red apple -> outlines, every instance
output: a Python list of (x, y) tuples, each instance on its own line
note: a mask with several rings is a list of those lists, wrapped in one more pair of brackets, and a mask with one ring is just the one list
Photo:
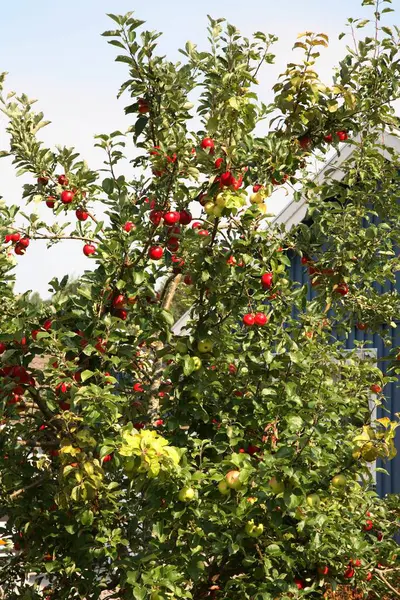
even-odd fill
[(64, 190), (61, 194), (61, 202), (64, 204), (68, 204), (72, 202), (74, 198), (74, 194), (72, 191), (68, 190)]
[(318, 568), (318, 573), (323, 576), (324, 576), (328, 575), (329, 571), (329, 567), (327, 566), (322, 566)]
[(138, 382), (133, 385), (133, 390), (140, 393), (144, 392), (144, 390), (141, 383)]
[(332, 143), (333, 139), (333, 138), (332, 134), (328, 134), (324, 136), (324, 141), (326, 141), (328, 143)]
[(49, 208), (54, 208), (55, 204), (55, 200), (56, 200), (53, 196), (49, 196), (46, 201), (46, 206)]
[(48, 177), (44, 176), (40, 176), (39, 178), (38, 176), (37, 183), (40, 185), (45, 185), (47, 184), (49, 180)]
[(164, 221), (167, 225), (173, 225), (179, 222), (180, 218), (180, 213), (177, 211), (169, 211), (163, 215)]
[(138, 111), (140, 114), (144, 114), (149, 112), (150, 109), (147, 101), (143, 98), (139, 98), (138, 101)]
[(192, 227), (192, 229), (195, 229), (202, 228), (202, 224), (201, 223), (196, 221), (197, 222), (193, 222)]
[(89, 213), (83, 209), (82, 208), (78, 208), (75, 213), (78, 220), (82, 221), (86, 221), (89, 216)]
[(69, 182), (69, 181), (65, 174), (63, 174), (58, 177), (58, 183), (62, 186), (67, 186)]
[(209, 231), (208, 231), (204, 229), (200, 229), (198, 232), (198, 236), (199, 235), (203, 237), (205, 237), (209, 236)]
[(121, 319), (122, 320), (126, 320), (128, 316), (128, 312), (124, 309), (117, 309), (114, 314), (114, 316)]
[(113, 457), (113, 455), (111, 454), (107, 454), (107, 455), (103, 457), (103, 463), (106, 463), (112, 461)]
[(255, 184), (252, 189), (253, 189), (253, 193), (256, 193), (264, 187), (260, 184)]
[(191, 278), (190, 274), (186, 274), (188, 275), (185, 275), (184, 279), (184, 283), (187, 285), (192, 285), (193, 283), (192, 276)]
[(345, 296), (347, 295), (349, 291), (349, 287), (348, 286), (345, 282), (342, 282), (338, 284), (335, 290), (335, 292), (343, 296)]
[(380, 385), (376, 384), (372, 384), (370, 387), (371, 392), (373, 392), (375, 394), (380, 394), (382, 391), (382, 387)]
[(305, 583), (304, 581), (297, 578), (293, 580), (298, 589), (300, 590), (305, 588)]
[(125, 295), (119, 294), (113, 298), (112, 304), (114, 308), (121, 308), (125, 305), (126, 301)]
[(253, 326), (255, 323), (255, 315), (252, 313), (248, 313), (243, 316), (243, 323), (247, 326)]
[(123, 226), (123, 230), (128, 233), (134, 228), (135, 228), (135, 226), (133, 222), (127, 221)]
[(299, 144), (302, 149), (305, 150), (309, 150), (311, 145), (312, 140), (311, 139), (308, 135), (304, 135), (299, 138), (298, 139)]
[(29, 246), (30, 242), (29, 238), (28, 237), (24, 237), (20, 239), (19, 244), (21, 246), (24, 248), (27, 248)]
[(264, 289), (268, 289), (272, 287), (273, 279), (273, 273), (267, 272), (268, 273), (264, 273), (261, 277), (261, 283)]
[(340, 142), (341, 141), (346, 141), (348, 139), (348, 135), (346, 131), (337, 131), (336, 134)]
[(356, 326), (357, 328), (358, 329), (362, 331), (367, 329), (367, 325), (364, 323), (360, 323), (362, 322), (359, 323), (358, 322)]
[(26, 251), (26, 247), (25, 249), (20, 243), (17, 243), (14, 248), (15, 254), (20, 255), (24, 255)]
[(159, 225), (163, 216), (163, 215), (162, 211), (156, 210), (152, 210), (150, 213), (149, 218), (151, 222), (155, 225)]
[(214, 164), (216, 169), (219, 169), (222, 165), (224, 162), (224, 158), (221, 157), (216, 159)]
[(368, 519), (363, 527), (364, 531), (370, 531), (372, 530), (374, 525), (372, 520)]
[(7, 349), (5, 344), (2, 342), (0, 342), (0, 354), (3, 354), (6, 350)]
[(96, 250), (95, 246), (93, 244), (87, 243), (89, 244), (85, 244), (83, 248), (83, 253), (86, 255), (84, 256), (89, 256), (95, 254)]
[(257, 312), (254, 317), (254, 324), (258, 326), (263, 326), (267, 324), (268, 322), (268, 318), (266, 314), (261, 312)]
[(355, 576), (355, 571), (350, 565), (346, 570), (344, 574), (344, 578), (349, 579), (350, 579)]
[(179, 222), (183, 225), (189, 225), (192, 220), (192, 216), (188, 211), (184, 210), (183, 210), (179, 212), (180, 217)]
[(234, 176), (233, 175), (230, 171), (226, 171), (220, 175), (220, 185), (223, 186), (230, 186), (234, 184), (235, 180)]
[(207, 137), (203, 139), (201, 143), (201, 148), (204, 150), (209, 150), (209, 153), (213, 155), (215, 147), (214, 140), (208, 137)]

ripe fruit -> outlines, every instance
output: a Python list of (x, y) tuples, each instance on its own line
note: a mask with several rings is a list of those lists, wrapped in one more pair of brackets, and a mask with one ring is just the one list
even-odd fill
[(230, 488), (229, 488), (227, 483), (225, 480), (221, 480), (218, 484), (218, 488), (219, 492), (223, 495), (229, 495), (230, 493)]
[(227, 172), (222, 173), (220, 177), (220, 185), (223, 186), (230, 186), (234, 184), (235, 182), (235, 180), (233, 174), (229, 171), (225, 171)]
[(328, 575), (329, 571), (329, 567), (327, 566), (322, 566), (318, 568), (318, 573), (323, 576), (324, 576)]
[(216, 169), (219, 169), (222, 165), (224, 162), (224, 158), (221, 157), (216, 159), (214, 164)]
[(194, 499), (195, 495), (195, 491), (193, 488), (189, 487), (183, 487), (179, 492), (178, 497), (180, 501), (185, 502), (189, 502)]
[(372, 520), (368, 519), (363, 527), (364, 531), (368, 531), (372, 530), (374, 525)]
[(368, 572), (366, 577), (366, 581), (371, 581), (371, 580), (373, 576), (372, 572)]
[(200, 353), (207, 353), (212, 351), (213, 347), (213, 341), (209, 339), (207, 339), (199, 342), (198, 341), (197, 348)]
[(133, 385), (133, 390), (136, 392), (140, 393), (144, 392), (144, 390), (141, 383), (138, 382)]
[(254, 321), (255, 325), (259, 326), (263, 326), (267, 324), (268, 320), (268, 318), (266, 314), (261, 312), (257, 312), (254, 317)]
[(298, 139), (299, 144), (302, 149), (305, 150), (309, 150), (312, 141), (310, 137), (308, 135), (304, 135), (299, 138)]
[(300, 590), (305, 588), (305, 582), (302, 580), (296, 578), (295, 580), (294, 578), (294, 582), (298, 589)]
[(209, 231), (208, 231), (204, 229), (200, 229), (198, 232), (198, 236), (199, 235), (203, 237), (208, 237), (209, 235)]
[(355, 571), (350, 565), (346, 570), (344, 574), (344, 578), (350, 579), (351, 578), (355, 575)]
[(340, 489), (346, 486), (346, 478), (344, 475), (340, 474), (333, 477), (331, 481), (333, 487)]
[(267, 272), (268, 273), (264, 273), (261, 277), (261, 283), (264, 289), (268, 289), (272, 287), (273, 279), (273, 273)]
[(153, 260), (159, 260), (162, 258), (164, 251), (162, 247), (160, 246), (154, 246), (150, 248), (148, 254), (149, 258)]
[(163, 215), (164, 221), (167, 225), (173, 225), (179, 222), (180, 218), (180, 213), (177, 211), (169, 211)]
[(248, 313), (243, 316), (243, 323), (247, 326), (253, 326), (255, 323), (255, 315), (252, 313)]
[(192, 214), (185, 210), (181, 210), (179, 214), (180, 215), (179, 222), (183, 225), (189, 225), (192, 220)]
[(128, 233), (132, 230), (135, 226), (133, 222), (127, 221), (123, 226), (123, 230)]
[(202, 224), (201, 223), (196, 221), (197, 222), (193, 222), (192, 227), (193, 230), (197, 229), (202, 228)]
[(318, 494), (311, 494), (307, 496), (306, 501), (309, 507), (318, 509), (320, 505), (320, 498)]
[(264, 525), (261, 523), (257, 525), (254, 522), (254, 520), (251, 520), (246, 523), (245, 530), (246, 534), (247, 534), (251, 537), (258, 537), (263, 533), (264, 529)]
[(207, 137), (203, 139), (201, 143), (201, 148), (204, 150), (209, 150), (209, 153), (213, 155), (215, 147), (214, 140), (208, 137)]
[(19, 233), (14, 233), (9, 236), (11, 241), (14, 243), (19, 242), (21, 237)]
[(85, 244), (83, 248), (83, 254), (84, 252), (85, 256), (89, 256), (95, 253), (96, 251), (96, 249), (94, 245), (92, 244)]
[(75, 212), (77, 219), (81, 221), (86, 221), (89, 216), (89, 213), (83, 209), (82, 208), (78, 208)]
[(359, 323), (358, 322), (356, 326), (357, 328), (358, 329), (362, 331), (367, 329), (367, 325), (364, 323), (360, 323), (362, 322)]
[(334, 291), (339, 294), (343, 296), (345, 296), (348, 294), (349, 290), (349, 288), (347, 284), (343, 282), (338, 284)]
[(40, 176), (39, 178), (38, 176), (37, 183), (40, 185), (45, 185), (47, 184), (49, 180), (48, 177), (44, 176)]
[(63, 174), (58, 177), (58, 183), (62, 186), (67, 186), (69, 182), (69, 181), (65, 174)]
[(114, 316), (121, 319), (122, 320), (126, 320), (128, 316), (128, 312), (124, 309), (117, 309), (114, 314)]
[(17, 243), (14, 248), (15, 254), (20, 255), (24, 255), (26, 251), (26, 249), (19, 243)]
[(29, 246), (30, 242), (29, 238), (27, 237), (23, 237), (25, 238), (20, 239), (19, 244), (22, 248), (27, 248)]
[(380, 394), (382, 392), (382, 388), (381, 386), (377, 384), (374, 384), (370, 386), (371, 393), (372, 392), (376, 394)]
[(139, 98), (138, 101), (138, 111), (140, 114), (144, 114), (148, 112), (149, 112), (150, 109), (148, 104), (146, 100), (142, 98)]
[(111, 454), (107, 454), (103, 459), (103, 463), (106, 463), (112, 461), (113, 455)]
[(157, 226), (161, 221), (163, 215), (162, 211), (156, 210), (152, 210), (150, 213), (149, 218), (152, 223)]
[(346, 131), (338, 131), (337, 133), (336, 131), (337, 138), (338, 136), (339, 141), (346, 141), (348, 139), (348, 135)]
[(119, 294), (116, 296), (115, 296), (112, 302), (113, 307), (116, 308), (121, 308), (125, 305), (126, 301), (125, 295)]
[(275, 476), (268, 481), (270, 487), (274, 494), (279, 494), (284, 492), (285, 488), (285, 486), (283, 482), (277, 480)]
[(253, 192), (256, 193), (263, 188), (263, 186), (259, 184), (255, 184), (252, 189), (253, 189)]
[(72, 202), (74, 197), (74, 193), (72, 191), (68, 190), (64, 190), (61, 194), (61, 202), (64, 204), (68, 204)]
[(55, 198), (51, 196), (49, 196), (46, 201), (46, 206), (50, 208), (54, 208), (55, 204)]
[(228, 488), (232, 489), (237, 490), (242, 486), (241, 482), (239, 478), (241, 473), (237, 470), (230, 470), (225, 476), (225, 480), (228, 487)]
[(326, 141), (328, 143), (332, 143), (333, 139), (333, 138), (332, 134), (328, 134), (324, 136), (324, 141)]

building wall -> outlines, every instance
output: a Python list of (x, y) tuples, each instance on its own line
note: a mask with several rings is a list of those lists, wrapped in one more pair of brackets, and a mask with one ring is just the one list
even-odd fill
[[(398, 455), (392, 460), (383, 464), (376, 465), (384, 468), (389, 472), (390, 476), (377, 472), (377, 487), (378, 493), (382, 496), (391, 493), (400, 493), (400, 432), (395, 439), (398, 451)], [(356, 327), (345, 341), (346, 348), (350, 349), (354, 348), (354, 340), (373, 342), (366, 345), (367, 349), (376, 347), (378, 359), (378, 367), (385, 373), (387, 369), (388, 361), (382, 360), (390, 352), (390, 346), (384, 346), (382, 339), (378, 334), (371, 335), (368, 331), (360, 331)], [(378, 418), (388, 416), (395, 421), (395, 413), (400, 413), (400, 391), (399, 382), (395, 382), (387, 385), (384, 390), (387, 401), (386, 406), (389, 412), (383, 411), (382, 408), (378, 408)], [(291, 279), (302, 284), (310, 283), (307, 268), (301, 264), (300, 256), (294, 255), (290, 257), (291, 259)], [(385, 286), (376, 285), (375, 288), (378, 292), (384, 293), (395, 290), (400, 291), (400, 274), (398, 274), (396, 286), (389, 281)], [(400, 347), (400, 322), (398, 327), (389, 329), (391, 330), (392, 347)], [(308, 299), (311, 299), (317, 292), (308, 284)]]

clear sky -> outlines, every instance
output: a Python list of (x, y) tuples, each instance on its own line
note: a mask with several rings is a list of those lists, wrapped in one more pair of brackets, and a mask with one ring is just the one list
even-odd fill
[[(93, 149), (93, 135), (127, 128), (131, 122), (123, 114), (124, 99), (117, 101), (116, 96), (120, 83), (126, 79), (126, 65), (113, 63), (117, 49), (108, 45), (100, 35), (104, 30), (113, 28), (112, 23), (106, 16), (106, 12), (121, 13), (134, 10), (137, 17), (147, 21), (147, 28), (165, 32), (160, 42), (161, 52), (175, 60), (180, 56), (177, 51), (188, 40), (204, 46), (208, 14), (214, 17), (225, 17), (247, 35), (259, 30), (278, 35), (280, 41), (274, 48), (279, 57), (275, 66), (266, 68), (259, 91), (262, 98), (267, 99), (277, 76), (291, 59), (290, 51), (298, 33), (307, 30), (327, 33), (331, 39), (330, 48), (324, 51), (319, 70), (329, 80), (330, 70), (342, 54), (345, 41), (338, 42), (337, 37), (344, 28), (347, 17), (370, 16), (372, 9), (361, 8), (361, 0), (336, 0), (330, 3), (319, 0), (203, 0), (151, 0), (139, 2), (132, 0), (17, 0), (13, 2), (2, 2), (0, 28), (0, 71), (9, 71), (7, 87), (39, 100), (38, 106), (53, 123), (42, 131), (42, 137), (48, 145), (59, 144), (76, 147), (94, 168), (99, 167), (102, 159), (98, 150)], [(48, 253), (40, 242), (33, 242), (25, 256), (18, 258), (17, 277), (17, 291), (38, 290), (43, 296), (47, 295), (47, 282), (54, 276), (61, 276), (67, 273), (78, 274), (88, 265), (79, 242), (64, 243), (54, 247)], [(19, 203), (23, 178), (16, 178), (10, 160), (2, 159), (0, 163), (0, 193), (8, 202)], [(5, 115), (0, 115), (0, 150), (7, 147)], [(281, 209), (288, 200), (282, 197), (272, 207), (273, 211)], [(48, 209), (40, 213), (48, 216)]]

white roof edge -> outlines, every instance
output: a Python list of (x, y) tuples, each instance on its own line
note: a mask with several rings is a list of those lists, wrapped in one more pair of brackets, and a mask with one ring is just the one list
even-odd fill
[[(290, 227), (299, 224), (305, 218), (307, 211), (307, 199), (303, 197), (298, 201), (293, 199), (276, 215), (272, 221), (273, 224), (281, 224)], [(339, 166), (352, 155), (355, 147), (351, 144), (344, 144), (340, 150), (340, 154), (332, 156), (315, 175), (314, 179), (318, 184), (323, 180), (327, 170), (333, 167), (337, 168), (336, 173), (331, 177), (339, 181), (343, 176), (343, 172)], [(390, 133), (382, 133), (382, 144), (395, 150), (400, 154), (400, 138)], [(387, 158), (390, 158), (389, 153), (382, 149), (380, 153)], [(361, 136), (357, 136), (354, 141), (359, 141)]]

